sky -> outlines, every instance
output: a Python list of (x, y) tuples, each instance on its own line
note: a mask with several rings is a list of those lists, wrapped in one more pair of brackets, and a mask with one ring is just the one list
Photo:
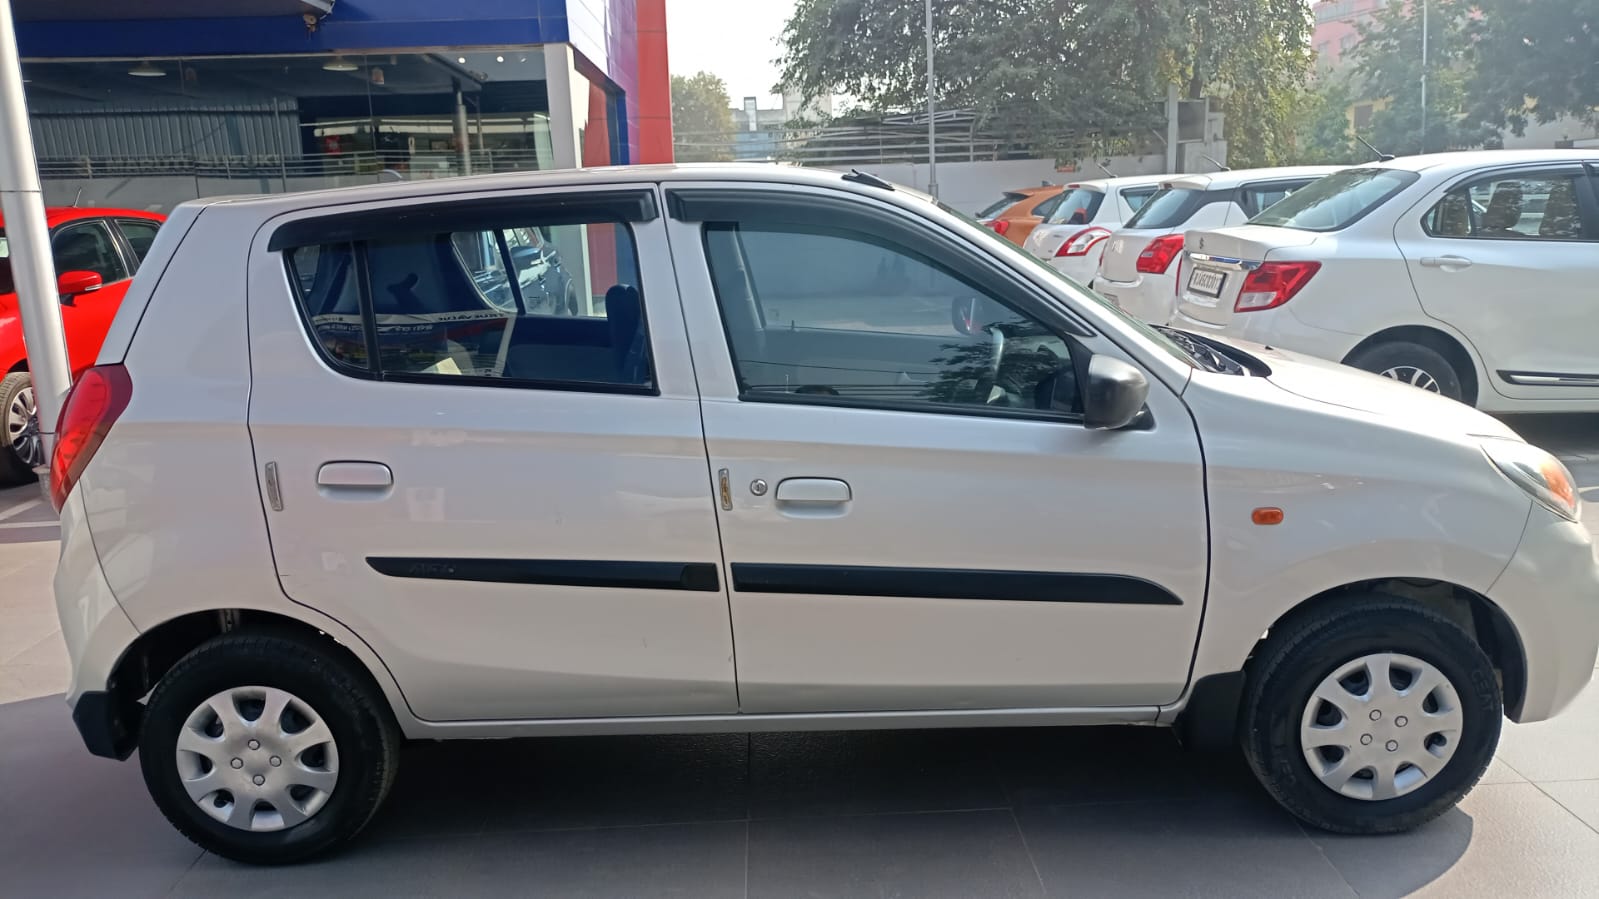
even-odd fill
[(780, 98), (770, 90), (779, 78), (779, 67), (773, 62), (780, 54), (779, 38), (784, 24), (794, 8), (794, 0), (666, 0), (669, 67), (671, 74), (690, 76), (703, 69), (717, 75), (726, 82), (730, 99), (736, 108), (745, 96), (758, 96), (761, 109), (780, 106)]

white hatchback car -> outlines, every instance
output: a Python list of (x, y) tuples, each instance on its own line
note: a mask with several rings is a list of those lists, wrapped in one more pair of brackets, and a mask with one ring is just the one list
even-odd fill
[(1086, 181), (1068, 184), (1058, 203), (1045, 221), (1034, 229), (1023, 245), (1025, 250), (1080, 284), (1086, 285), (1093, 280), (1106, 239), (1156, 193), (1162, 181), (1171, 175), (1121, 177)]
[[(72, 662), (71, 713), (91, 753), (139, 760), (152, 798), (178, 829), (212, 852), (252, 862), (291, 862), (344, 843), (372, 818), (395, 777), (400, 741), (583, 734), (1100, 724), (1170, 725), (1194, 743), (1238, 741), (1268, 791), (1309, 824), (1349, 833), (1403, 831), (1452, 807), (1485, 771), (1504, 717), (1535, 722), (1561, 710), (1592, 676), (1599, 639), (1599, 574), (1569, 473), (1495, 420), (1459, 404), (1307, 357), (1148, 329), (972, 221), (870, 176), (774, 167), (711, 166), (526, 173), (184, 203), (161, 231), (101, 350), (66, 401), (49, 483), (64, 535), (54, 592)], [(578, 285), (577, 316), (529, 306), (505, 231), (534, 229)], [(504, 259), (462, 253), (488, 235)]]
[(1599, 411), (1599, 340), (1595, 340), (1595, 289), (1599, 268), (1599, 150), (1468, 151), (1406, 158), (1340, 172), (1319, 181), (1238, 228), (1189, 232), (1188, 266), (1176, 324), (1193, 331), (1235, 337), (1340, 361), (1496, 412)]
[(1128, 313), (1150, 324), (1167, 325), (1175, 313), (1185, 231), (1240, 224), (1306, 185), (1339, 169), (1331, 166), (1306, 166), (1232, 171), (1179, 176), (1161, 183), (1158, 191), (1106, 242), (1092, 287)]

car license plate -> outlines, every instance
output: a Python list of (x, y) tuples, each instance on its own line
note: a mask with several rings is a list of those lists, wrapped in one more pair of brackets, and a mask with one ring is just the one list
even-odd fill
[(1191, 275), (1188, 287), (1192, 292), (1211, 297), (1219, 297), (1226, 279), (1226, 273), (1219, 271), (1201, 268), (1196, 268)]

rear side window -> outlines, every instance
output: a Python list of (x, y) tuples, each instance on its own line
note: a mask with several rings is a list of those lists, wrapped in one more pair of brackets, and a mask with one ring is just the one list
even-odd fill
[(1431, 236), (1440, 237), (1513, 240), (1584, 241), (1599, 238), (1584, 222), (1580, 210), (1578, 191), (1584, 174), (1573, 171), (1506, 174), (1482, 179), (1452, 190), (1427, 213), (1423, 220), (1424, 231)]
[(1093, 221), (1104, 200), (1104, 193), (1079, 187), (1069, 189), (1062, 194), (1059, 204), (1046, 221), (1051, 224), (1086, 224)]
[(1247, 216), (1253, 217), (1280, 202), (1313, 181), (1315, 179), (1307, 179), (1288, 182), (1256, 183), (1244, 186), (1239, 193), (1240, 204)]
[(588, 389), (654, 389), (633, 232), (619, 221), (547, 226), (531, 220), (525, 224), (389, 233), (370, 239), (297, 246), (284, 251), (290, 281), (320, 351), (338, 370), (380, 379)]
[(1319, 232), (1328, 232), (1340, 230), (1356, 222), (1419, 178), (1418, 173), (1395, 169), (1363, 168), (1337, 172), (1314, 182), (1250, 219), (1251, 224)]
[(1199, 189), (1165, 188), (1156, 192), (1126, 223), (1127, 229), (1170, 229), (1179, 227), (1190, 219), (1207, 200), (1207, 192)]

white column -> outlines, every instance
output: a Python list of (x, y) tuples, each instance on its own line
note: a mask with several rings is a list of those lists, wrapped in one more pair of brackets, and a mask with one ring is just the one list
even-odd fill
[(47, 463), (55, 441), (55, 429), (64, 397), (72, 382), (41, 188), (32, 143), (10, 2), (0, 2), (0, 207), (3, 211), (10, 257)]

